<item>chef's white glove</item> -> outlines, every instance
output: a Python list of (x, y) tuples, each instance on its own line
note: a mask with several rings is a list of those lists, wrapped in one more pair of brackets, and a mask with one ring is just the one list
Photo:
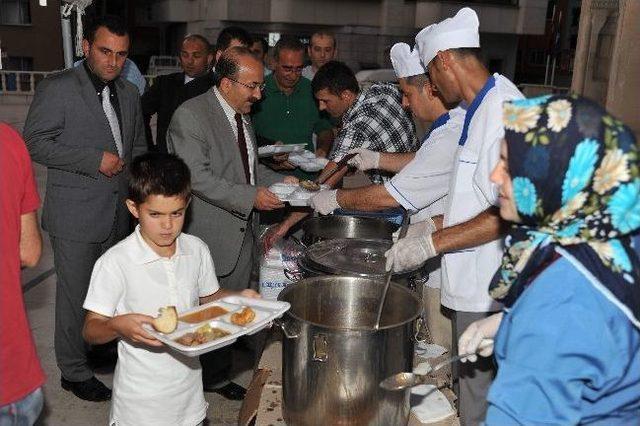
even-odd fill
[[(498, 330), (503, 316), (503, 312), (499, 312), (490, 316), (474, 322), (470, 324), (460, 337), (458, 341), (458, 354), (471, 353), (478, 353), (480, 356), (487, 357), (492, 356), (494, 347), (493, 340)], [(471, 355), (460, 360), (464, 362), (468, 361), (476, 363), (477, 355)]]
[(435, 257), (437, 253), (433, 243), (432, 234), (428, 233), (415, 237), (406, 237), (396, 242), (385, 254), (387, 259), (386, 264), (386, 270), (389, 271), (393, 267), (393, 272), (402, 272), (415, 269), (429, 259)]
[(310, 206), (319, 213), (323, 215), (327, 215), (331, 213), (340, 207), (337, 201), (337, 190), (321, 190), (315, 195), (311, 197), (310, 202)]
[[(436, 226), (434, 222), (430, 217), (422, 221), (410, 224), (408, 227), (406, 236), (407, 238), (416, 237), (429, 233), (429, 234), (436, 231)], [(393, 242), (397, 242), (401, 228), (400, 228), (392, 234), (392, 238)]]
[(362, 148), (356, 148), (349, 151), (348, 150), (348, 154), (357, 153), (357, 155), (348, 161), (348, 164), (356, 168), (361, 171), (366, 171), (372, 169), (377, 169), (379, 166), (380, 153)]

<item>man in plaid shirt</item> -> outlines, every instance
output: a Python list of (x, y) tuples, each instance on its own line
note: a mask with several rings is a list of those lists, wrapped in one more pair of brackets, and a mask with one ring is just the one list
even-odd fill
[[(328, 171), (333, 169), (341, 158), (348, 153), (359, 148), (380, 152), (415, 152), (419, 147), (419, 142), (415, 134), (415, 127), (410, 115), (402, 106), (402, 96), (398, 88), (390, 84), (376, 83), (366, 90), (361, 91), (355, 76), (349, 67), (340, 62), (332, 61), (319, 68), (312, 82), (312, 90), (319, 103), (319, 110), (326, 110), (333, 118), (341, 118), (341, 126), (334, 141), (333, 147), (328, 157), (330, 161), (324, 170)], [(269, 247), (288, 232), (290, 228), (307, 216), (309, 212), (293, 211), (281, 223), (271, 228), (265, 239), (265, 244)], [(346, 172), (346, 168), (331, 176), (325, 183), (333, 187), (338, 184)], [(385, 176), (380, 170), (373, 170), (368, 173), (372, 183), (383, 183)]]
[[(328, 157), (332, 161), (336, 162), (353, 149), (363, 148), (378, 152), (414, 152), (420, 147), (415, 132), (415, 127), (410, 115), (402, 106), (402, 95), (396, 86), (386, 83), (375, 83), (368, 89), (360, 91), (356, 78), (348, 66), (340, 62), (332, 61), (321, 68), (312, 81), (312, 89), (319, 103), (319, 108), (328, 112), (332, 117), (341, 118), (341, 127), (333, 144), (333, 148)], [(369, 176), (373, 183), (383, 183), (383, 173), (375, 169)], [(339, 181), (343, 174), (331, 180)], [(331, 169), (334, 165), (330, 163), (326, 169)]]

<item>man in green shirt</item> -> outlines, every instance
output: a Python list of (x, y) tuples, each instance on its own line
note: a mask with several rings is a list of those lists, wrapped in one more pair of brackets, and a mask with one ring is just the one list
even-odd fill
[[(265, 87), (262, 100), (254, 106), (252, 113), (252, 123), (258, 138), (259, 144), (264, 145), (280, 142), (284, 144), (293, 144), (306, 143), (306, 149), (324, 157), (330, 150), (333, 137), (332, 125), (328, 117), (319, 111), (311, 89), (311, 85), (308, 79), (302, 78), (301, 73), (304, 66), (304, 46), (297, 38), (283, 37), (276, 43), (274, 55), (276, 61), (274, 72), (265, 79)], [(286, 156), (277, 156), (268, 164), (273, 168), (279, 170), (293, 169), (292, 165), (286, 161)], [(300, 170), (296, 170), (294, 174), (300, 178), (306, 179), (312, 176)], [(317, 148), (314, 149), (312, 140), (314, 132), (317, 136)]]

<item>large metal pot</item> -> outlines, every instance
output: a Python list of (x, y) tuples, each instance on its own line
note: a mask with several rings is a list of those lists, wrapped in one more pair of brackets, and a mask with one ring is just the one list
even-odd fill
[(291, 285), (281, 292), (277, 299), (291, 303), (291, 308), (280, 322), (284, 332), (282, 369), (283, 375), (283, 413), (287, 425), (404, 425), (409, 421), (409, 391), (389, 392), (379, 388), (380, 381), (389, 376), (404, 371), (411, 371), (414, 349), (415, 321), (421, 313), (421, 301), (407, 289), (395, 283), (391, 284), (378, 331), (373, 328), (384, 285), (384, 281), (358, 277), (328, 276), (305, 279)]
[(301, 225), (304, 232), (303, 241), (304, 245), (310, 245), (319, 241), (341, 238), (372, 239), (392, 240), (392, 233), (399, 227), (383, 219), (375, 218), (352, 216), (329, 215), (325, 216), (309, 218)]

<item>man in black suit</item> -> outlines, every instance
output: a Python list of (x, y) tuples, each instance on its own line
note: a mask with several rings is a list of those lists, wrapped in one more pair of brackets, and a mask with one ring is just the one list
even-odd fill
[[(204, 93), (214, 85), (214, 78), (210, 68), (214, 57), (210, 43), (204, 36), (193, 34), (185, 37), (181, 45), (180, 54), (180, 62), (183, 72), (160, 76), (155, 79), (154, 83), (142, 97), (142, 107), (147, 134), (147, 142), (150, 150), (155, 150), (167, 153), (166, 140), (166, 133), (174, 112), (183, 102)], [(154, 145), (149, 124), (152, 114), (157, 114), (157, 124), (156, 141)]]

